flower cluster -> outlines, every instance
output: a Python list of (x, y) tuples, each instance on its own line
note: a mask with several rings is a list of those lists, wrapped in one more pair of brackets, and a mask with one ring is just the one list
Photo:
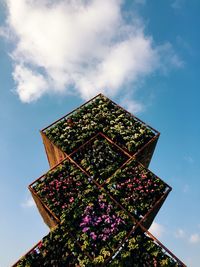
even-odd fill
[(66, 208), (68, 209), (77, 202), (79, 202), (83, 194), (84, 189), (89, 182), (87, 177), (79, 168), (69, 161), (65, 161), (56, 168), (50, 171), (44, 176), (38, 180), (36, 182), (32, 187), (33, 189), (41, 199), (56, 216), (59, 218)]
[[(98, 199), (98, 203), (97, 208), (96, 206), (94, 210), (94, 205), (88, 205), (85, 209), (83, 213), (83, 217), (81, 222), (79, 226), (83, 228), (82, 230), (83, 232), (87, 232), (90, 236), (92, 240), (96, 241), (94, 245), (101, 240), (106, 241), (109, 237), (117, 232), (120, 224), (124, 223), (124, 222), (120, 217), (115, 215), (116, 214), (112, 214), (113, 207), (111, 204), (107, 204), (103, 199), (103, 195), (100, 195)], [(97, 214), (96, 210), (100, 210), (100, 213)]]
[(145, 168), (140, 164), (133, 160), (125, 165), (123, 169), (118, 170), (106, 183), (105, 188), (112, 194), (115, 199), (119, 202), (133, 215), (138, 219), (141, 215), (143, 216), (148, 212), (150, 208), (154, 206), (155, 204), (161, 197), (168, 188), (166, 184), (162, 180), (157, 177), (151, 172)]
[(66, 222), (67, 228), (74, 237), (74, 239), (78, 241), (80, 245), (82, 250), (87, 254), (89, 254), (93, 262), (102, 263), (112, 256), (112, 255), (117, 249), (117, 248), (135, 226), (135, 222), (129, 218), (128, 213), (119, 208), (104, 192), (104, 190), (93, 187), (88, 186), (87, 192), (83, 201), (78, 206), (74, 206), (71, 210), (67, 210), (62, 216), (61, 220)]

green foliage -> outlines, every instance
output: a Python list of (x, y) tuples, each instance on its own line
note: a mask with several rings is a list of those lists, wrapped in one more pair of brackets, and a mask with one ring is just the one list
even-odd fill
[(63, 151), (69, 154), (76, 148), (83, 144), (98, 132), (102, 132), (123, 148), (134, 154), (151, 139), (156, 135), (151, 129), (127, 112), (102, 95), (101, 95), (78, 109), (74, 113), (59, 121), (49, 128), (48, 127), (45, 131), (46, 136)]
[(102, 183), (118, 169), (124, 162), (128, 160), (128, 156), (127, 156), (120, 150), (99, 134), (95, 139), (92, 140), (80, 149), (71, 155), (72, 159), (76, 162), (94, 179), (99, 183)]

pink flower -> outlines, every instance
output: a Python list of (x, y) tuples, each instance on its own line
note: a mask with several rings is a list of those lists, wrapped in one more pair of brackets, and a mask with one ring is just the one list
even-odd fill
[(100, 206), (101, 209), (104, 209), (105, 207), (105, 203), (101, 203)]
[(89, 229), (89, 227), (84, 227), (82, 231), (85, 232), (87, 232)]
[(105, 220), (105, 222), (110, 223), (110, 218), (108, 216)]
[(69, 200), (70, 204), (71, 203), (74, 201), (74, 197), (71, 197)]
[(104, 234), (109, 234), (110, 233), (110, 229), (108, 228), (104, 228), (103, 231)]
[(105, 234), (102, 239), (104, 241), (108, 238)]
[(102, 220), (101, 216), (100, 218), (99, 216), (96, 222), (96, 223), (100, 223)]

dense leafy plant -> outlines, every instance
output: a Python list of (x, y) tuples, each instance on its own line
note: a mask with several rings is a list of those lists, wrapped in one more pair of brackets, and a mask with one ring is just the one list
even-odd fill
[(183, 265), (179, 263), (178, 264), (177, 260), (172, 257), (151, 237), (146, 233), (141, 230), (137, 232), (139, 233), (134, 233), (123, 245), (116, 255), (114, 259), (107, 265), (110, 267), (117, 267), (115, 266), (122, 267), (150, 267), (148, 266), (155, 267), (179, 267)]
[[(142, 267), (140, 266), (149, 267), (149, 266), (156, 267), (180, 267), (183, 265), (180, 263), (166, 252), (152, 237), (137, 228), (131, 235), (115, 252), (111, 257), (110, 247), (106, 242), (110, 237), (106, 238), (105, 242), (106, 246), (101, 248), (98, 257), (92, 257), (85, 252), (85, 247), (87, 247), (87, 243), (84, 231), (80, 239), (76, 239), (66, 230), (68, 229), (64, 218), (58, 228), (57, 227), (45, 237), (42, 240), (38, 245), (18, 262), (17, 267), (36, 267), (40, 266), (55, 267), (63, 267), (67, 266), (80, 267), (104, 266), (113, 267)], [(102, 242), (100, 237), (96, 237), (90, 232), (91, 239), (96, 242), (90, 243), (95, 247), (99, 246), (98, 241)], [(79, 244), (84, 240), (83, 245)], [(86, 215), (83, 219), (86, 221)], [(118, 227), (120, 223), (117, 223)], [(92, 225), (91, 221), (90, 225)]]
[(66, 231), (66, 226), (64, 222), (63, 222), (45, 237), (39, 243), (35, 248), (28, 253), (18, 262), (17, 267), (38, 267), (42, 266), (51, 267), (62, 267), (69, 266), (73, 267), (88, 266), (89, 259), (86, 255), (82, 253), (80, 248), (75, 242), (71, 235)]
[(117, 170), (128, 158), (123, 152), (100, 135), (99, 135), (84, 146), (80, 149), (71, 155), (72, 159), (78, 163), (81, 167), (97, 181), (100, 183), (104, 182), (106, 178), (107, 178)]
[(156, 135), (151, 129), (124, 110), (102, 95), (101, 95), (78, 109), (70, 115), (54, 124), (44, 131), (48, 138), (60, 148), (60, 149), (69, 154), (81, 145), (83, 144), (98, 132), (102, 132), (104, 133), (123, 148), (134, 154), (151, 139)]
[(160, 179), (142, 165), (134, 160), (130, 160), (122, 169), (118, 169), (113, 176), (108, 179), (105, 185), (105, 187), (118, 202), (122, 204), (122, 206), (138, 219), (141, 215), (144, 216), (155, 204), (169, 187)]

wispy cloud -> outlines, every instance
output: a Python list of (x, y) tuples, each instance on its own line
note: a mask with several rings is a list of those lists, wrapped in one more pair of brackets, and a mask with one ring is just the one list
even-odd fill
[(196, 233), (192, 234), (191, 235), (189, 238), (189, 242), (192, 244), (195, 244), (200, 243), (200, 234)]
[(152, 233), (152, 234), (156, 236), (154, 237), (160, 238), (165, 232), (165, 227), (162, 225), (158, 223), (155, 222), (154, 221), (149, 229), (150, 233)]
[(127, 97), (126, 95), (123, 99), (122, 97), (121, 105), (127, 109), (127, 110), (133, 114), (135, 114), (141, 112), (145, 110), (145, 106), (141, 103), (135, 100), (133, 100), (127, 93)]
[(146, 0), (135, 0), (135, 3), (138, 4), (145, 5), (146, 4)]
[(21, 202), (21, 205), (24, 209), (25, 208), (31, 208), (36, 206), (36, 205), (32, 197), (27, 198), (22, 204)]
[(184, 159), (186, 162), (191, 164), (194, 163), (194, 160), (192, 156), (188, 155), (187, 154), (184, 158)]
[(177, 229), (175, 233), (175, 237), (178, 239), (182, 239), (186, 242), (192, 244), (200, 244), (200, 233), (196, 232), (197, 233), (190, 233), (190, 234), (183, 230), (184, 229), (178, 228), (180, 229)]
[(0, 27), (0, 37), (9, 38), (9, 36), (5, 28), (4, 27)]
[(179, 68), (183, 68), (185, 63), (184, 62), (177, 54), (174, 49), (171, 43), (168, 42), (164, 44), (157, 47), (157, 50), (160, 56), (160, 68), (162, 72), (166, 74), (170, 71), (172, 67)]
[(184, 230), (180, 228), (176, 230), (178, 231), (175, 232), (175, 237), (179, 239), (185, 238), (186, 236), (186, 234)]
[[(165, 70), (171, 68), (171, 66), (179, 67), (183, 64), (169, 43), (158, 46), (154, 43), (152, 36), (146, 34), (142, 21), (136, 14), (129, 24), (124, 20), (122, 8), (123, 1), (119, 0), (61, 0), (57, 1), (51, 0), (39, 0), (33, 1), (23, 0), (17, 1), (7, 0), (7, 6), (8, 12), (7, 21), (4, 32), (9, 32), (14, 48), (11, 54), (14, 66), (13, 75), (16, 85), (16, 91), (22, 101), (28, 103), (38, 99), (45, 94), (50, 93), (55, 93), (59, 94), (68, 93), (74, 93), (79, 94), (82, 98), (87, 99), (101, 91), (110, 96), (115, 96), (128, 84), (133, 84), (154, 72), (164, 65)], [(140, 0), (141, 4), (146, 2)], [(136, 109), (141, 109), (138, 105)]]
[(177, 9), (181, 9), (183, 6), (185, 2), (185, 0), (174, 0), (171, 5), (172, 8)]

